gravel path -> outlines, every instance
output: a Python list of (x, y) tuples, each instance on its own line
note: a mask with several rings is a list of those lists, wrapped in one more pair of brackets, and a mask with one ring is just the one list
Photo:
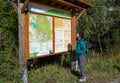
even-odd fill
[(112, 83), (120, 83), (120, 74), (116, 76), (109, 82)]

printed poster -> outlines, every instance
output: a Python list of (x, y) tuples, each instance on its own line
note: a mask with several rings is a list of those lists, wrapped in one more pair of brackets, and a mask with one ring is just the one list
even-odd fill
[(67, 51), (68, 50), (67, 46), (69, 45), (67, 44), (71, 44), (71, 20), (67, 19), (64, 19), (64, 33), (65, 31), (64, 36), (64, 40), (65, 38), (64, 43), (64, 51)]
[(64, 51), (64, 23), (62, 18), (56, 18), (55, 17), (54, 22), (55, 26), (54, 24), (55, 30), (55, 53)]
[(68, 50), (67, 46), (70, 42), (71, 45), (71, 21), (69, 19), (57, 18), (57, 17), (53, 20), (55, 21), (54, 25), (55, 23), (55, 53), (60, 52), (67, 51)]

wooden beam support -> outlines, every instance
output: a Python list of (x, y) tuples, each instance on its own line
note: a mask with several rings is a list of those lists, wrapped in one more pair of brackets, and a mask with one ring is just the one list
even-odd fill
[(56, 3), (51, 2), (53, 3), (50, 3), (48, 4), (52, 6)]
[(83, 14), (86, 10), (84, 8), (77, 17), (76, 19), (76, 23)]
[(76, 13), (72, 12), (71, 23), (71, 39), (72, 49), (73, 53), (75, 50), (75, 48), (76, 44), (75, 46), (76, 42), (76, 21), (75, 14)]
[(26, 9), (28, 5), (30, 0), (25, 0), (24, 4), (21, 10), (21, 13), (24, 13), (25, 11), (25, 7)]
[(84, 9), (81, 7), (76, 5), (63, 0), (51, 0), (62, 4), (63, 4), (67, 6), (76, 8), (80, 9)]
[(89, 3), (84, 0), (77, 0), (84, 4), (88, 6), (89, 7), (95, 7), (90, 3)]

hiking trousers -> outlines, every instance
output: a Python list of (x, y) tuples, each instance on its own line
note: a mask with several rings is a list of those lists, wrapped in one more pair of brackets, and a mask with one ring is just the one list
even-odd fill
[(85, 76), (85, 61), (86, 55), (80, 55), (78, 58), (78, 62), (80, 69), (80, 76), (81, 74), (80, 78), (84, 78)]

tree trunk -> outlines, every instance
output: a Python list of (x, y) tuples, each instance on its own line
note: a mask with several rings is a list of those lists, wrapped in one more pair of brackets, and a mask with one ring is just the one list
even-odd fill
[(27, 77), (28, 79), (27, 72), (26, 59), (26, 58), (25, 54), (26, 56), (25, 51), (25, 15), (21, 13), (21, 9), (23, 6), (23, 2), (20, 1), (22, 0), (18, 0), (18, 20), (19, 34), (19, 59), (20, 67), (20, 71), (21, 77), (24, 83), (28, 83)]
[(103, 50), (101, 42), (100, 36), (101, 35), (97, 34), (99, 46), (101, 54), (103, 53)]

